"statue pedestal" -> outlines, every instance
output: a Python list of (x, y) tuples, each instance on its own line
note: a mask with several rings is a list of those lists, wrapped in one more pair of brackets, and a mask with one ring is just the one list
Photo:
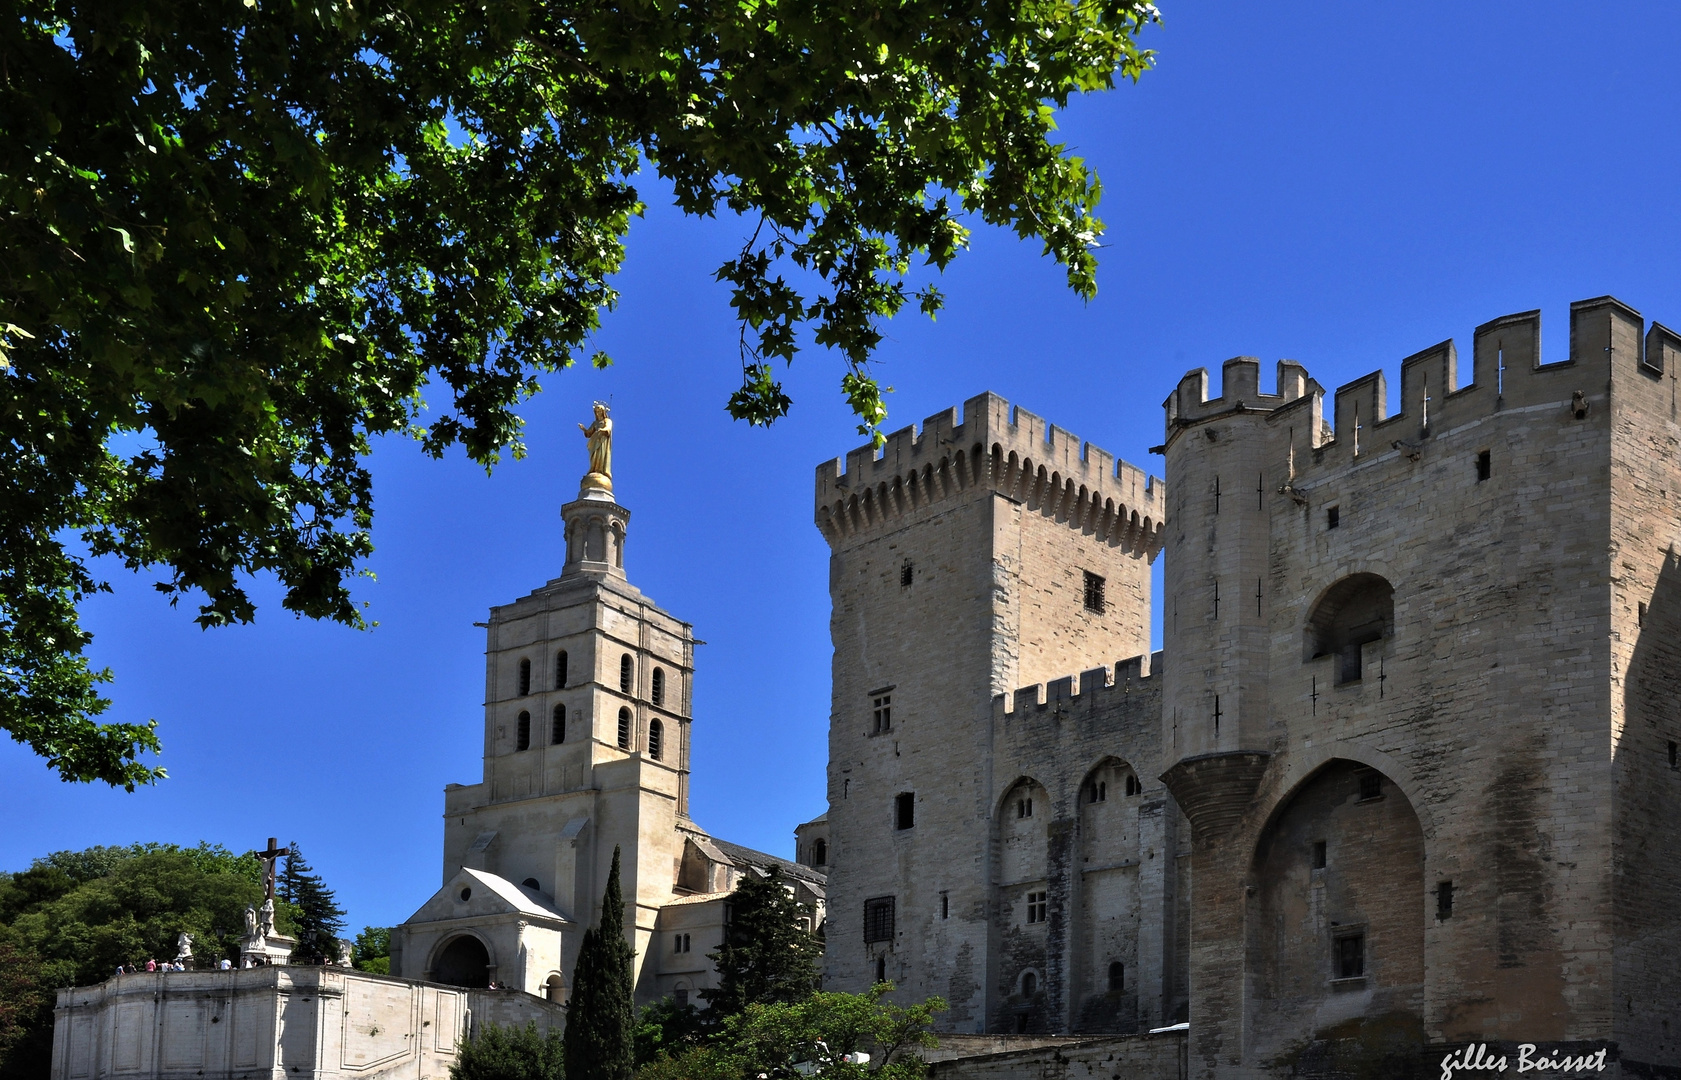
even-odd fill
[(272, 934), (247, 936), (242, 939), (240, 967), (287, 965), (297, 947), (297, 939), (285, 935)]

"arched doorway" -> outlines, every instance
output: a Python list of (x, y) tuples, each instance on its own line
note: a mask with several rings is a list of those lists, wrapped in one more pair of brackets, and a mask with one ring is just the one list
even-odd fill
[(489, 954), (484, 944), (476, 937), (469, 935), (461, 935), (449, 940), (438, 953), (433, 972), (434, 981), (447, 984), (471, 988), (486, 988), (489, 984)]
[(1246, 962), (1251, 1035), (1246, 1058), (1265, 1061), (1317, 1039), (1344, 1037), (1375, 1021), (1384, 1031), (1422, 1031), (1426, 898), (1423, 834), (1416, 814), (1402, 789), (1380, 771), (1339, 758), (1324, 765), (1286, 798), (1259, 839), (1249, 881)]

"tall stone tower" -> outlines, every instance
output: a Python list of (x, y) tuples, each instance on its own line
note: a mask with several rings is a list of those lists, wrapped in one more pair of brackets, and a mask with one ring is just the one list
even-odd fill
[[(1132, 768), (1120, 749), (1049, 775), (1028, 775), (1001, 746), (1012, 739), (1007, 708), (994, 700), (1019, 687), (1132, 656), (1135, 678), (1150, 635), (1149, 561), (1159, 549), (1164, 492), (1143, 473), (989, 393), (953, 409), (890, 436), (879, 452), (866, 446), (817, 469), (816, 521), (831, 547), (833, 674), (828, 778), (830, 887), (825, 980), (832, 988), (858, 990), (881, 978), (894, 980), (910, 1000), (939, 993), (952, 1005), (941, 1024), (953, 1030), (1066, 1030), (1076, 1003), (1070, 987), (1080, 935), (1053, 894), (1065, 888), (1079, 778), (1096, 766), (1113, 771), (1090, 781), (1115, 795), (1114, 812), (1139, 813), (1123, 801), (1143, 775), (1159, 795), (1154, 773)], [(1156, 752), (1156, 713), (1134, 724)]]
[(1296, 363), (1280, 363), (1276, 393), (1261, 393), (1255, 360), (1227, 361), (1221, 395), (1210, 397), (1205, 372), (1189, 374), (1167, 400), (1165, 454), (1175, 504), (1168, 518), (1162, 729), (1167, 784), (1192, 825), (1195, 901), (1190, 922), (1190, 1075), (1208, 1077), (1313, 1070), (1356, 1072), (1386, 1047), (1535, 1043), (1554, 1053), (1620, 1053), (1625, 1076), (1681, 1064), (1680, 988), (1671, 959), (1681, 944), (1681, 865), (1668, 838), (1681, 814), (1681, 645), (1681, 465), (1675, 377), (1681, 338), (1608, 297), (1572, 305), (1570, 357), (1542, 364), (1539, 312), (1515, 314), (1478, 327), (1464, 383), (1451, 340), (1401, 362), (1400, 412), (1390, 415), (1381, 371), (1338, 388), (1328, 417), (1322, 391)]
[(626, 927), (634, 929), (639, 991), (658, 974), (658, 963), (645, 963), (660, 909), (674, 899), (674, 880), (689, 837), (704, 835), (688, 821), (688, 785), (694, 637), (690, 625), (665, 612), (626, 579), (624, 559), (629, 512), (615, 501), (606, 472), (592, 469), (578, 498), (562, 507), (567, 551), (561, 575), (522, 599), (492, 609), (487, 628), (482, 782), (446, 787), (443, 889), (395, 934), (393, 971), (409, 976), (470, 985), (482, 979), (563, 1000), (584, 928), (594, 923), (615, 847), (621, 847)]

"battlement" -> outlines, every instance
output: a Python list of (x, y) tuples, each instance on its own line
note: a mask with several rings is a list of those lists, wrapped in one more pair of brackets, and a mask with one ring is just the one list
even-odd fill
[(1166, 501), (1162, 481), (989, 392), (965, 401), (961, 417), (955, 407), (925, 419), (920, 431), (910, 426), (890, 434), (879, 450), (869, 444), (817, 466), (815, 522), (831, 543), (865, 532), (934, 502), (980, 486), (1003, 495), (1113, 545), (1151, 559), (1159, 551)]
[(1572, 303), (1569, 358), (1551, 363), (1542, 362), (1540, 310), (1506, 315), (1478, 326), (1473, 333), (1470, 377), (1462, 386), (1456, 344), (1451, 338), (1401, 360), (1400, 410), (1388, 414), (1386, 377), (1382, 369), (1362, 376), (1336, 389), (1329, 420), (1323, 415), (1323, 390), (1296, 361), (1279, 361), (1276, 393), (1259, 392), (1259, 361), (1243, 356), (1224, 362), (1222, 394), (1210, 399), (1206, 369), (1189, 372), (1165, 401), (1166, 445), (1189, 428), (1217, 418), (1252, 412), (1272, 414), (1275, 419), (1300, 410), (1303, 421), (1291, 429), (1293, 461), (1338, 461), (1415, 446), (1411, 441), (1498, 411), (1554, 404), (1580, 411), (1603, 397), (1614, 374), (1640, 374), (1643, 378), (1620, 382), (1618, 386), (1648, 386), (1656, 392), (1663, 377), (1681, 363), (1681, 335), (1655, 321), (1647, 331), (1640, 313), (1610, 296)]
[(1131, 694), (1160, 692), (1157, 674), (1161, 669), (1163, 652), (1158, 651), (1120, 660), (1111, 668), (1097, 667), (1044, 683), (1020, 687), (1010, 694), (995, 694), (992, 703), (994, 717), (1017, 716), (1025, 712), (1042, 713), (1054, 712), (1060, 707), (1098, 708), (1111, 703), (1118, 704)]

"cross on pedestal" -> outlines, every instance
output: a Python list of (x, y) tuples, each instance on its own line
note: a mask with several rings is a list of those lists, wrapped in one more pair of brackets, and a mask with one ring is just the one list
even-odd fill
[(280, 857), (290, 855), (291, 849), (277, 847), (277, 838), (272, 837), (268, 838), (268, 849), (257, 853), (257, 857), (264, 862), (264, 880), (267, 900), (274, 901), (276, 880), (275, 864)]

